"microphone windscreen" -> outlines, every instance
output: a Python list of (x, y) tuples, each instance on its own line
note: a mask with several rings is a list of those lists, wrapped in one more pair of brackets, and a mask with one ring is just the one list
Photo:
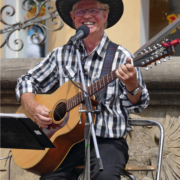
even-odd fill
[(88, 27), (89, 26), (83, 25), (81, 25), (76, 31), (77, 33), (80, 29), (81, 30), (85, 33), (84, 34), (82, 38), (83, 39), (87, 37), (89, 35), (90, 31)]

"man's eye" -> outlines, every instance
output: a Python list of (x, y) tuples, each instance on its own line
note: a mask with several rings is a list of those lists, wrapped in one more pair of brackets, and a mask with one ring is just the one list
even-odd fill
[(91, 9), (90, 12), (91, 13), (95, 14), (99, 12), (98, 11), (97, 9)]
[(83, 14), (84, 12), (84, 10), (81, 10), (77, 11), (77, 14)]

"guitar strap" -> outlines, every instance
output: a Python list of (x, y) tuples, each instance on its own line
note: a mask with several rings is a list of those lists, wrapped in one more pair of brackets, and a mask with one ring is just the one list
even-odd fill
[[(100, 78), (105, 77), (103, 76), (107, 75), (110, 71), (111, 73), (112, 65), (114, 58), (118, 45), (110, 41), (109, 45), (108, 45), (106, 53), (105, 58), (102, 69)], [(95, 94), (96, 99), (100, 104), (102, 101), (102, 99), (104, 95), (105, 91), (107, 87), (107, 86), (103, 88)]]

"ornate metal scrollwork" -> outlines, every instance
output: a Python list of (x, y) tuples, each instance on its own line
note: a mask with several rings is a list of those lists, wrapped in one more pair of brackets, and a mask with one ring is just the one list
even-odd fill
[[(53, 6), (48, 5), (47, 9), (46, 10), (46, 15), (39, 17), (38, 17), (40, 13), (43, 6), (45, 6), (46, 3), (51, 2), (56, 2), (53, 0), (47, 0), (41, 1), (41, 3), (36, 0), (30, 0), (33, 1), (35, 3), (36, 7), (36, 11), (34, 16), (24, 21), (22, 20), (20, 20), (20, 22), (12, 24), (10, 24), (3, 19), (3, 14), (4, 10), (8, 7), (12, 9), (12, 12), (7, 11), (6, 14), (8, 16), (13, 16), (16, 12), (15, 8), (14, 7), (10, 5), (6, 5), (1, 8), (0, 13), (0, 20), (4, 25), (9, 26), (5, 28), (0, 30), (0, 34), (2, 34), (7, 33), (7, 34), (6, 38), (2, 44), (0, 44), (0, 48), (2, 48), (6, 43), (11, 50), (15, 51), (19, 51), (23, 48), (24, 44), (22, 40), (20, 39), (15, 39), (14, 42), (15, 44), (19, 44), (20, 42), (20, 46), (18, 49), (14, 49), (10, 47), (9, 40), (10, 36), (16, 31), (21, 29), (25, 29), (28, 27), (32, 26), (36, 26), (40, 28), (42, 32), (43, 36), (43, 38), (37, 42), (34, 41), (34, 38), (39, 39), (39, 33), (36, 33), (32, 34), (30, 40), (31, 38), (32, 43), (39, 45), (40, 44), (44, 42), (47, 36), (46, 30), (52, 31), (56, 31), (61, 29), (64, 25), (64, 23), (60, 17), (56, 9), (54, 10)], [(59, 20), (60, 24), (57, 28), (53, 29), (50, 29), (45, 25), (41, 22), (48, 20), (48, 19), (52, 20), (50, 21), (52, 25), (56, 25), (59, 23), (58, 22), (54, 20)], [(30, 11), (32, 9), (32, 5), (28, 5), (27, 9), (25, 5), (28, 0), (24, 0), (22, 4), (22, 8), (26, 11)]]

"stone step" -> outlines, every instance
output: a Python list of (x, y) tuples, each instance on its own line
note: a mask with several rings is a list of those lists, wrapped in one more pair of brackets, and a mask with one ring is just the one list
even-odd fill
[(11, 180), (39, 180), (39, 176), (35, 175), (36, 174), (28, 173), (28, 172), (23, 175), (15, 178), (11, 177)]

